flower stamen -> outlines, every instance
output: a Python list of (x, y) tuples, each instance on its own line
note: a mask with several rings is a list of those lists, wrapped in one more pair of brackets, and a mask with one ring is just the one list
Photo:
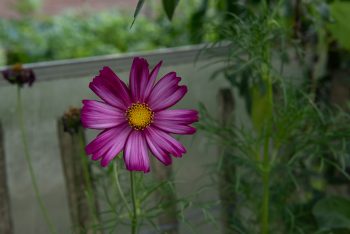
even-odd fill
[(149, 126), (152, 123), (153, 119), (154, 113), (147, 104), (143, 103), (133, 103), (127, 110), (125, 114), (128, 122), (130, 126), (136, 130), (142, 130)]

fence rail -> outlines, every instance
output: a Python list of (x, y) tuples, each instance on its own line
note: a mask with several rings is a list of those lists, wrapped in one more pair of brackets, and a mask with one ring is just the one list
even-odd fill
[[(90, 76), (94, 75), (102, 66), (110, 66), (116, 69), (117, 72), (121, 72), (130, 69), (130, 60), (136, 56), (144, 57), (152, 64), (154, 64), (161, 60), (166, 59), (166, 66), (184, 64), (191, 62), (195, 60), (199, 61), (205, 59), (215, 56), (224, 56), (228, 51), (228, 43), (223, 43), (216, 46), (209, 46), (204, 44), (160, 49), (154, 51), (136, 52), (121, 54), (100, 56), (76, 59), (61, 60), (55, 61), (26, 64), (25, 67), (33, 69), (36, 75), (37, 81), (48, 81), (62, 79), (69, 79)], [(4, 80), (0, 79), (0, 86), (8, 84)], [(8, 68), (9, 67), (0, 67), (0, 72)]]

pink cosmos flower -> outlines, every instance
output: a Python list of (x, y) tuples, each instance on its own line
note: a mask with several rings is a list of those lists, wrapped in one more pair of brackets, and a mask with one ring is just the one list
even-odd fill
[(147, 60), (135, 57), (133, 61), (130, 74), (129, 83), (129, 87), (108, 67), (104, 67), (89, 85), (90, 89), (103, 100), (102, 101), (88, 100), (83, 100), (83, 106), (81, 116), (82, 123), (85, 128), (89, 128), (103, 130), (93, 141), (86, 146), (86, 150), (87, 154), (92, 155), (92, 160), (101, 160), (101, 166), (107, 166), (115, 156), (124, 150), (124, 159), (127, 169), (133, 171), (144, 171), (145, 173), (150, 171), (150, 164), (148, 154), (148, 148), (156, 158), (167, 166), (173, 162), (171, 156), (180, 157), (187, 151), (180, 142), (173, 138), (170, 134), (193, 134), (197, 130), (189, 125), (198, 120), (198, 112), (194, 110), (169, 110), (168, 108), (176, 104), (187, 93), (187, 87), (178, 85), (181, 79), (175, 72), (171, 72), (165, 75), (157, 82), (155, 82), (162, 62), (158, 63), (150, 73)]
[(6, 80), (12, 84), (16, 84), (20, 86), (21, 87), (23, 87), (24, 84), (28, 84), (29, 86), (33, 86), (32, 85), (35, 80), (35, 75), (33, 70), (28, 68), (23, 68), (22, 64), (16, 64), (11, 67), (1, 72)]

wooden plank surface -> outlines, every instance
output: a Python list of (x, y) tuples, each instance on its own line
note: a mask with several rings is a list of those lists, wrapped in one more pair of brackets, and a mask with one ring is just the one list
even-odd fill
[(11, 234), (13, 233), (13, 229), (11, 217), (10, 200), (8, 187), (7, 183), (6, 162), (5, 152), (4, 145), (4, 135), (2, 126), (0, 121), (0, 233), (3, 234)]
[[(222, 209), (223, 233), (227, 234), (231, 234), (235, 233), (234, 228), (232, 225), (234, 218), (235, 207), (235, 203), (236, 197), (234, 189), (235, 179), (236, 170), (232, 159), (233, 155), (232, 152), (228, 152), (220, 143), (218, 151), (219, 157), (222, 157), (222, 160), (219, 177), (219, 191)], [(233, 119), (234, 110), (235, 106), (234, 99), (231, 89), (227, 88), (219, 90), (218, 96), (219, 114), (219, 118), (223, 127), (230, 123)]]
[[(132, 59), (136, 56), (143, 57), (147, 59), (151, 66), (153, 66), (157, 63), (162, 60), (164, 61), (163, 66), (172, 66), (180, 64), (185, 64), (191, 62), (205, 60), (212, 57), (218, 57), (228, 55), (228, 43), (222, 43), (222, 44), (214, 47), (208, 46), (204, 44), (184, 46), (172, 48), (164, 48), (152, 51), (133, 52), (120, 54), (91, 57), (75, 59), (59, 60), (55, 61), (41, 62), (29, 64), (25, 64), (24, 67), (33, 69), (36, 75), (36, 82), (57, 80), (64, 79), (75, 79), (83, 77), (87, 77), (96, 75), (96, 71), (100, 70), (104, 66), (109, 66), (117, 72), (121, 72), (130, 70), (130, 66)], [(0, 79), (0, 86), (5, 85), (9, 85), (9, 83), (4, 80)], [(9, 67), (0, 67), (0, 72), (8, 68)], [(207, 50), (203, 51), (205, 47)]]
[(173, 180), (173, 171), (171, 165), (165, 166), (161, 163), (154, 157), (152, 157), (152, 167), (153, 175), (157, 183), (162, 183), (167, 182), (156, 191), (155, 196), (156, 202), (162, 205), (163, 211), (158, 218), (158, 223), (162, 234), (177, 234), (179, 228), (178, 226), (179, 224), (177, 216), (177, 198), (175, 188), (170, 184)]
[[(62, 163), (66, 184), (69, 207), (74, 233), (97, 233), (93, 227), (94, 225), (98, 225), (98, 220), (96, 220), (98, 209), (95, 192), (93, 185), (90, 166), (88, 169), (88, 182), (84, 176), (84, 160), (88, 158), (82, 158), (84, 150), (85, 138), (82, 126), (77, 133), (69, 133), (64, 131), (63, 120), (58, 120), (58, 132), (61, 154)], [(90, 193), (91, 197), (87, 198), (87, 192)], [(91, 191), (87, 190), (91, 189)]]

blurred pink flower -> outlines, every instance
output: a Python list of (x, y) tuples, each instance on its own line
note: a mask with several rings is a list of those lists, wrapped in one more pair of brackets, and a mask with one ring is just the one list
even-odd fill
[(12, 84), (16, 84), (20, 86), (21, 88), (24, 84), (28, 84), (30, 86), (32, 85), (35, 80), (35, 75), (32, 69), (26, 68), (22, 68), (24, 67), (20, 64), (16, 64), (11, 67), (3, 71), (2, 72), (3, 77), (9, 82)]
[(162, 62), (158, 63), (150, 73), (147, 60), (135, 57), (133, 61), (130, 74), (129, 87), (108, 67), (104, 67), (100, 72), (100, 74), (93, 79), (89, 86), (103, 101), (87, 100), (83, 100), (83, 105), (81, 117), (82, 123), (85, 128), (89, 128), (103, 130), (93, 141), (86, 146), (86, 153), (92, 156), (93, 161), (101, 159), (101, 165), (105, 166), (109, 164), (113, 158), (123, 150), (126, 168), (131, 171), (139, 171), (150, 172), (150, 164), (148, 154), (148, 149), (152, 152), (155, 157), (164, 164), (168, 165), (172, 163), (172, 159), (170, 156), (180, 157), (187, 151), (180, 142), (173, 138), (170, 134), (193, 134), (197, 130), (189, 125), (198, 120), (198, 112), (195, 110), (168, 110), (168, 108), (174, 105), (183, 98), (187, 91), (187, 87), (178, 85), (181, 79), (175, 72), (171, 72), (165, 75), (157, 82), (155, 82)]

